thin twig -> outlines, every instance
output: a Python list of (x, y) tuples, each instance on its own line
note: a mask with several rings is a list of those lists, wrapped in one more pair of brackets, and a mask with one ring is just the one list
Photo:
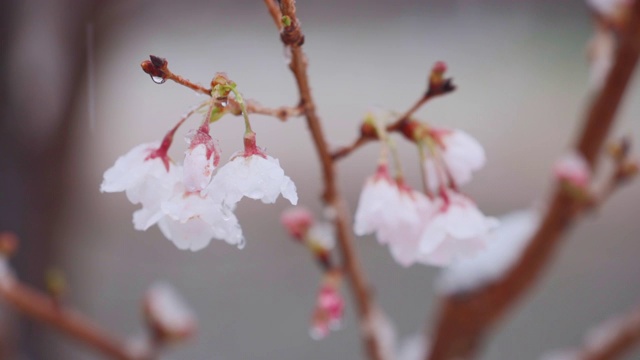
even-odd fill
[[(246, 100), (246, 109), (249, 114), (257, 114), (271, 116), (279, 119), (282, 121), (286, 121), (290, 117), (295, 117), (302, 116), (304, 113), (302, 107), (290, 107), (284, 106), (276, 108), (272, 108), (266, 107), (254, 100)], [(241, 115), (241, 107), (235, 99), (230, 98), (226, 100), (228, 109), (233, 115)]]
[(130, 353), (123, 342), (110, 334), (89, 319), (75, 311), (62, 307), (50, 297), (27, 286), (12, 278), (2, 278), (0, 282), (0, 299), (11, 305), (24, 314), (41, 322), (46, 323), (75, 339), (79, 340), (94, 349), (114, 359), (127, 360), (139, 359)]
[[(410, 120), (412, 115), (431, 99), (434, 97), (426, 93), (426, 95), (417, 100), (405, 113), (400, 116), (392, 123), (386, 126), (386, 132), (393, 132), (400, 131), (402, 126), (406, 121)], [(331, 155), (334, 160), (339, 160), (347, 156), (365, 144), (372, 140), (377, 140), (373, 138), (364, 136), (361, 134), (351, 145), (342, 147), (332, 153)]]
[[(483, 287), (468, 293), (451, 295), (443, 298), (436, 328), (432, 350), (426, 359), (435, 360), (464, 358), (468, 359), (474, 356), (488, 332), (528, 289), (532, 287), (550, 261), (561, 239), (575, 219), (575, 199), (557, 186), (549, 203), (549, 207), (540, 226), (519, 259), (504, 277)], [(636, 1), (633, 6), (631, 17), (628, 27), (622, 35), (615, 57), (615, 62), (602, 89), (588, 106), (583, 129), (578, 138), (576, 148), (585, 158), (592, 169), (596, 168), (598, 155), (613, 123), (615, 115), (640, 55), (640, 1)]]
[[(345, 202), (336, 184), (336, 169), (322, 127), (320, 119), (317, 114), (311, 92), (307, 71), (306, 59), (301, 47), (304, 39), (296, 13), (295, 0), (281, 0), (281, 11), (284, 16), (288, 16), (291, 22), (289, 26), (283, 27), (281, 34), (281, 39), (285, 45), (290, 47), (291, 55), (291, 61), (289, 66), (294, 75), (300, 96), (300, 100), (315, 147), (321, 163), (324, 186), (323, 201), (336, 212), (334, 220), (339, 247), (342, 256), (343, 268), (347, 277), (349, 286), (355, 300), (358, 313), (361, 324), (367, 324), (374, 306), (373, 301), (368, 284), (354, 249), (353, 238), (350, 227), (351, 223), (350, 215)], [(366, 351), (370, 359), (377, 360), (381, 359), (380, 345), (372, 332), (365, 329), (360, 329)], [(267, 6), (271, 7), (275, 2), (266, 0)]]
[(640, 304), (634, 310), (623, 316), (616, 316), (608, 319), (592, 328), (586, 335), (580, 348), (570, 349), (561, 351), (564, 355), (565, 351), (570, 358), (576, 360), (607, 360), (618, 359), (640, 344)]
[(281, 31), (283, 27), (282, 20), (282, 14), (278, 5), (275, 0), (264, 0), (265, 4), (267, 7), (271, 15), (278, 30)]

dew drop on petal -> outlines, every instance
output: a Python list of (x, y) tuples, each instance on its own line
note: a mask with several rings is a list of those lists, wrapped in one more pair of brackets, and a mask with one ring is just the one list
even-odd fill
[(151, 78), (154, 83), (159, 84), (163, 84), (166, 80), (166, 79), (160, 76), (155, 76), (151, 75)]

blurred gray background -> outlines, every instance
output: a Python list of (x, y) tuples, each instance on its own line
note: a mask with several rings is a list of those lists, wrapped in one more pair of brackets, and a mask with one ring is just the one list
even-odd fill
[[(292, 242), (278, 224), (279, 214), (288, 204), (281, 200), (273, 206), (244, 200), (237, 211), (248, 242), (243, 251), (217, 241), (199, 253), (179, 252), (155, 227), (145, 232), (134, 231), (130, 217), (135, 208), (122, 194), (101, 194), (98, 189), (104, 171), (133, 146), (161, 138), (186, 110), (204, 99), (173, 83), (156, 86), (138, 65), (151, 54), (167, 57), (172, 71), (206, 85), (217, 71), (226, 71), (246, 97), (268, 106), (293, 105), (299, 100), (279, 37), (262, 1), (8, 1), (0, 4), (1, 131), (0, 136), (0, 223), (2, 230), (14, 230), (24, 239), (20, 253), (13, 261), (23, 280), (40, 287), (45, 269), (54, 265), (66, 272), (71, 288), (66, 300), (120, 336), (135, 335), (143, 330), (140, 307), (142, 294), (154, 280), (167, 280), (179, 289), (198, 315), (201, 328), (196, 338), (165, 353), (167, 359), (358, 359), (361, 349), (353, 309), (349, 303), (344, 329), (319, 342), (309, 338), (307, 331), (320, 275), (304, 248)], [(465, 189), (488, 214), (499, 215), (544, 199), (550, 183), (549, 168), (572, 141), (588, 98), (585, 47), (592, 27), (583, 1), (486, 0), (429, 1), (299, 0), (298, 8), (306, 39), (312, 88), (331, 144), (337, 146), (354, 140), (361, 115), (373, 105), (402, 112), (423, 92), (431, 64), (445, 59), (459, 88), (453, 95), (433, 102), (418, 112), (420, 118), (438, 125), (461, 128), (477, 137), (486, 148), (489, 163)], [(540, 285), (493, 336), (482, 359), (537, 359), (548, 350), (579, 344), (586, 329), (613, 314), (625, 311), (640, 299), (639, 184), (635, 182), (614, 196), (603, 208), (577, 225)], [(393, 317), (401, 337), (423, 330), (436, 311), (434, 280), (439, 270), (421, 265), (403, 270), (373, 238), (358, 238), (357, 248), (381, 306)], [(298, 187), (301, 203), (321, 214), (319, 166), (303, 119), (292, 119), (286, 123), (255, 115), (252, 122), (260, 145), (277, 158)], [(13, 348), (26, 359), (92, 359), (100, 357), (62, 335), (18, 317), (11, 309), (2, 309), (2, 319), (14, 321), (5, 333), (4, 348)], [(340, 185), (354, 211), (362, 182), (374, 169), (378, 146), (372, 143), (339, 164)], [(614, 133), (640, 139), (640, 88), (635, 80), (625, 101)], [(211, 128), (221, 143), (224, 159), (241, 148), (242, 120), (228, 116)], [(416, 151), (403, 143), (400, 147), (410, 183), (420, 185)], [(179, 159), (183, 148), (182, 135), (200, 120), (194, 117), (180, 133), (173, 154)]]

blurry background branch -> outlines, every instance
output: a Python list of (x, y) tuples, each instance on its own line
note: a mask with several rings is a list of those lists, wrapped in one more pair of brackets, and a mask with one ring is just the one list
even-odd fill
[[(433, 360), (471, 358), (476, 355), (490, 329), (495, 325), (526, 291), (531, 289), (549, 262), (563, 236), (575, 219), (575, 205), (578, 200), (570, 195), (560, 186), (556, 186), (540, 226), (515, 265), (497, 281), (489, 283), (479, 289), (468, 292), (449, 295), (443, 298), (435, 330), (433, 347), (427, 359)], [(587, 108), (584, 125), (576, 141), (576, 150), (583, 155), (592, 171), (596, 169), (598, 155), (613, 123), (624, 93), (631, 78), (640, 54), (640, 1), (635, 1), (632, 7), (631, 16), (616, 53), (614, 64), (603, 87), (596, 93)]]

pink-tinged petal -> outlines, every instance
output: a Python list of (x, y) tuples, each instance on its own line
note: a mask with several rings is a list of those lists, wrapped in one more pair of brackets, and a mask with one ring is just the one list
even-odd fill
[(479, 142), (465, 132), (458, 130), (452, 130), (436, 129), (433, 133), (441, 147), (441, 152), (442, 158), (449, 174), (457, 185), (462, 185), (467, 183), (471, 180), (473, 172), (480, 170), (485, 164), (486, 160), (486, 156), (483, 148)]
[(135, 230), (145, 231), (159, 221), (164, 215), (164, 214), (160, 208), (153, 210), (143, 207), (133, 213), (133, 221)]
[(281, 215), (280, 221), (291, 236), (299, 240), (303, 239), (315, 221), (312, 213), (307, 209), (303, 207), (294, 207), (284, 211)]
[(424, 168), (425, 176), (428, 187), (430, 191), (436, 193), (441, 186), (445, 185), (440, 180), (439, 172), (443, 172), (446, 177), (446, 172), (438, 167), (435, 162), (430, 156), (424, 161)]
[(136, 186), (142, 182), (152, 166), (162, 166), (162, 161), (159, 159), (154, 159), (146, 160), (147, 156), (153, 151), (159, 147), (160, 142), (154, 142), (139, 145), (135, 147), (126, 154), (118, 158), (113, 166), (106, 171), (100, 188), (101, 192), (120, 192)]
[(478, 252), (475, 256), (462, 257), (444, 272), (438, 282), (439, 291), (449, 294), (469, 291), (487, 284), (498, 279), (508, 271), (521, 254), (539, 223), (540, 219), (540, 214), (534, 211), (521, 211), (502, 217), (500, 226), (480, 239), (484, 239), (486, 249)]
[(447, 236), (446, 227), (446, 218), (439, 216), (435, 218), (431, 222), (427, 224), (425, 229), (422, 234), (420, 240), (419, 250), (421, 254), (428, 254), (434, 251), (445, 240)]
[(189, 149), (185, 152), (185, 156), (183, 164), (184, 173), (183, 178), (183, 182), (188, 191), (199, 191), (204, 189), (208, 185), (212, 178), (215, 167), (213, 163), (213, 156), (206, 157), (208, 150), (204, 144), (201, 144)]
[(218, 203), (206, 194), (188, 192), (181, 183), (175, 187), (173, 196), (161, 204), (161, 208), (165, 215), (159, 223), (164, 235), (181, 249), (199, 250), (207, 246), (211, 239), (215, 238), (240, 247), (244, 247), (244, 239), (241, 228), (236, 217), (233, 212), (222, 204)]
[(470, 202), (463, 205), (453, 205), (447, 210), (446, 221), (446, 227), (448, 232), (452, 237), (460, 239), (469, 239), (483, 234), (487, 232), (485, 221), (485, 217), (477, 208), (473, 203)]
[(196, 251), (201, 250), (209, 244), (213, 237), (213, 231), (210, 225), (201, 219), (197, 218), (191, 219), (183, 223), (172, 219), (168, 217), (163, 217), (158, 223), (160, 229), (164, 236), (171, 240), (178, 249)]
[(588, 187), (591, 177), (591, 171), (588, 164), (582, 155), (574, 151), (573, 151), (562, 156), (554, 165), (554, 173), (557, 178), (568, 182), (578, 187)]
[(269, 156), (263, 157), (259, 155), (253, 155), (248, 157), (237, 156), (220, 168), (209, 186), (205, 191), (220, 199), (229, 206), (233, 206), (244, 197), (260, 200), (264, 203), (274, 203), (279, 195), (281, 194), (294, 205), (297, 203), (298, 198), (295, 185), (282, 169), (277, 159)]

